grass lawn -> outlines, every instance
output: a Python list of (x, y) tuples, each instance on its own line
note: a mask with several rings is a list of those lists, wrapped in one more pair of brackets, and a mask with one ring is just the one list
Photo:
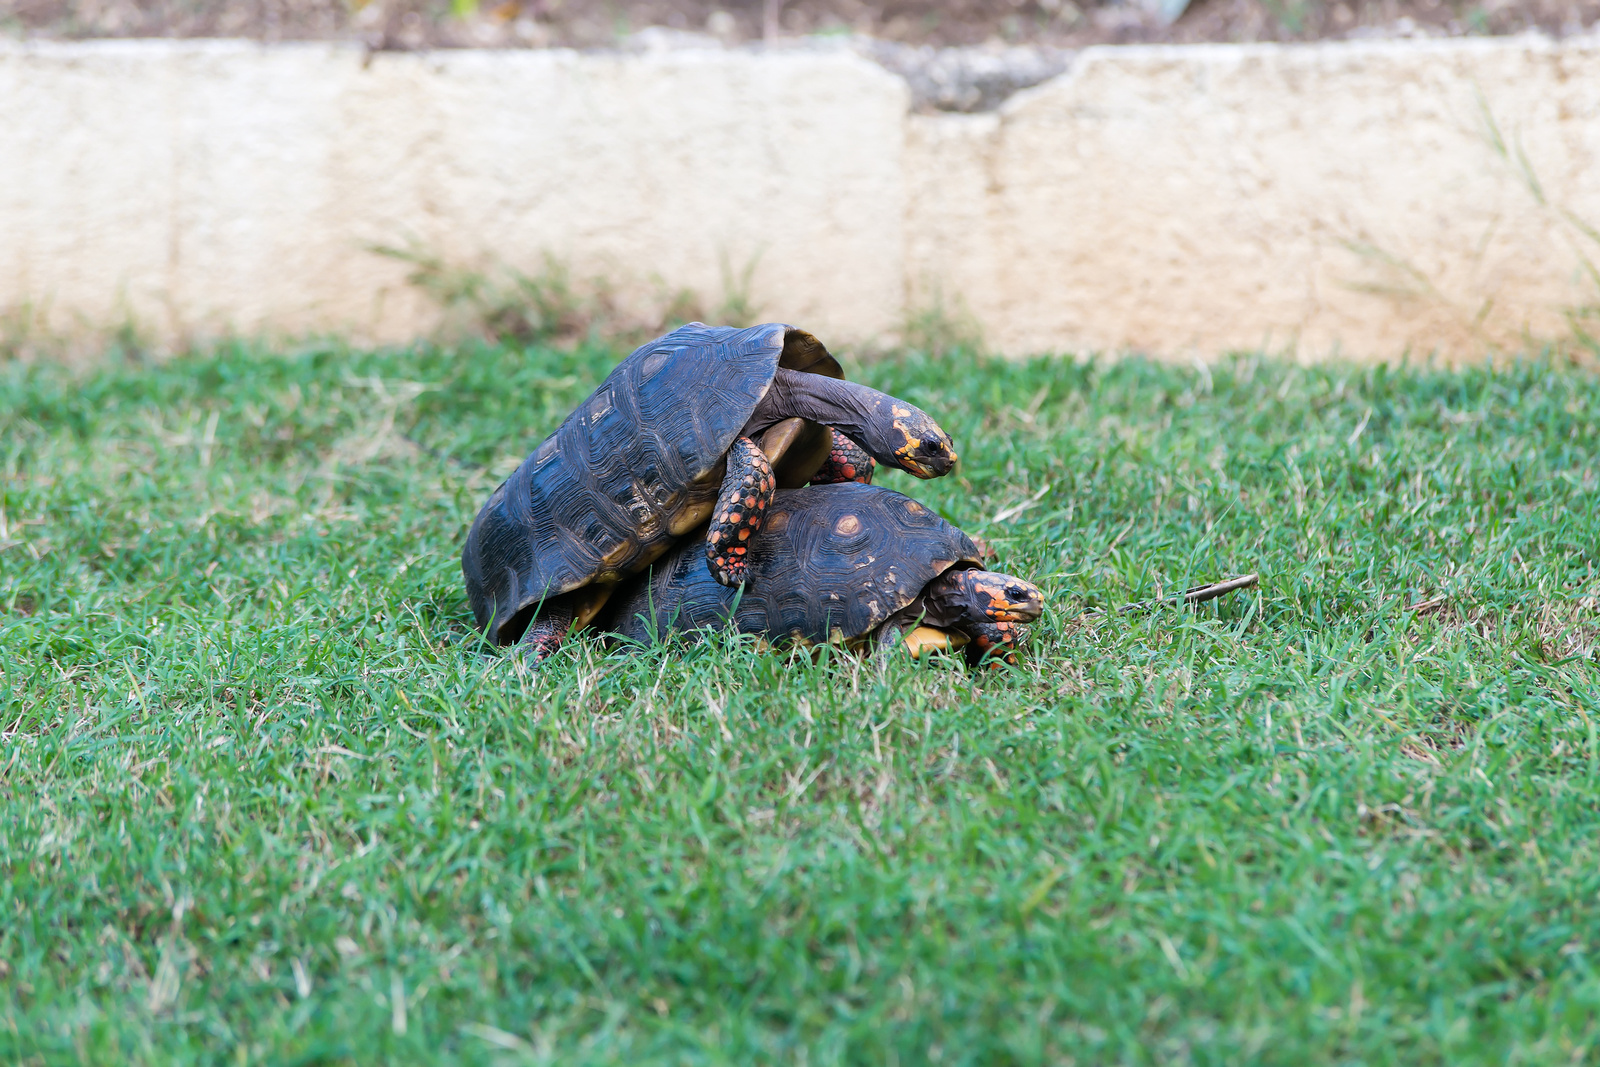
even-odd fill
[[(1142, 362), (895, 360), (853, 368), (857, 377), (922, 404), (955, 435), (964, 465), (942, 482), (884, 475), (1001, 550), (1001, 568), (1038, 580), (1050, 604), (1019, 669), (984, 672), (780, 658), (730, 640), (625, 654), (574, 640), (537, 674), (480, 652), (463, 598), (457, 552), (478, 503), (621, 355), (607, 348), (269, 352), (240, 346), (156, 366), (0, 368), (0, 1063), (228, 1063), (1566, 1063), (1600, 1056), (1600, 575), (1600, 380), (1541, 362), (1493, 372), (1300, 367), (1247, 356), (1202, 372)], [(1248, 569), (1263, 585), (1192, 612), (1084, 613)]]

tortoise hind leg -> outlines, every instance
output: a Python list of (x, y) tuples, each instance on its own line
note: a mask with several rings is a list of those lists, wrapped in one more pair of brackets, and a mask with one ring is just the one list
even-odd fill
[(759, 529), (776, 490), (776, 482), (768, 458), (749, 437), (739, 437), (729, 450), (726, 470), (707, 535), (706, 553), (708, 569), (720, 584), (731, 587), (744, 584), (749, 574), (749, 549), (751, 540)]
[(547, 605), (530, 624), (517, 645), (516, 652), (519, 659), (532, 665), (537, 665), (557, 650), (570, 629), (574, 618), (573, 606), (565, 597), (558, 601)]
[(835, 428), (830, 428), (832, 442), (828, 456), (808, 484), (821, 485), (848, 482), (871, 484), (875, 462), (871, 455), (853, 440)]
[(870, 658), (880, 670), (887, 667), (895, 655), (904, 645), (904, 636), (914, 620), (901, 617), (897, 614), (884, 622), (872, 636), (870, 644), (871, 649)]

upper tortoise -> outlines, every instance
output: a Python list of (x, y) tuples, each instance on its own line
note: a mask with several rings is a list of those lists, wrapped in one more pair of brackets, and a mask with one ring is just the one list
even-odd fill
[(1019, 625), (1040, 617), (1043, 593), (1030, 581), (986, 570), (980, 547), (967, 535), (915, 500), (888, 489), (864, 484), (835, 484), (778, 492), (766, 528), (753, 539), (757, 555), (748, 585), (739, 594), (712, 581), (687, 547), (667, 556), (612, 597), (602, 624), (609, 630), (635, 640), (649, 640), (668, 630), (732, 627), (776, 643), (896, 646), (902, 640), (916, 652), (921, 645), (963, 646), (968, 663), (977, 664), (986, 655), (1010, 659), (1021, 637)]
[(828, 463), (823, 479), (841, 477), (832, 458), (842, 449), (841, 432), (879, 461), (926, 479), (946, 474), (957, 460), (951, 440), (925, 412), (886, 394), (846, 381), (835, 357), (811, 334), (778, 322), (742, 329), (691, 323), (636, 349), (490, 496), (469, 531), (461, 560), (470, 604), (484, 633), (499, 646), (523, 641), (536, 659), (554, 650), (571, 627), (588, 624), (621, 578), (645, 568), (683, 536), (710, 519), (705, 542), (706, 565), (720, 584), (742, 584), (750, 563), (750, 542), (778, 487), (804, 486)]

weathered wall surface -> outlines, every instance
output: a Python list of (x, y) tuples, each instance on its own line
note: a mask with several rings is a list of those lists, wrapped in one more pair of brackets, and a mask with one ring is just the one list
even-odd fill
[(127, 313), (174, 336), (215, 331), (348, 329), (367, 337), (401, 338), (429, 326), (433, 310), (404, 281), (406, 266), (372, 253), (372, 245), (415, 245), (455, 263), (498, 262), (535, 270), (548, 252), (581, 277), (603, 273), (625, 297), (649, 302), (685, 286), (714, 299), (754, 260), (752, 296), (764, 309), (849, 336), (870, 336), (895, 328), (903, 305), (903, 144), (908, 92), (898, 79), (851, 53), (696, 53), (649, 56), (584, 56), (564, 51), (458, 52), (364, 57), (359, 49), (323, 46), (262, 47), (234, 42), (139, 42), (0, 49), (0, 305), (47, 304), (54, 322), (103, 322)]
[(1567, 333), (1571, 309), (1600, 305), (1585, 259), (1600, 263), (1600, 141), (1600, 43), (1511, 40), (1090, 50), (1065, 74), (984, 115), (913, 115), (902, 82), (850, 51), (680, 52), (626, 56), (527, 51), (373, 55), (338, 46), (184, 42), (0, 46), (0, 308), (45, 307), (57, 328), (106, 326), (129, 316), (176, 339), (220, 331), (339, 331), (392, 340), (429, 329), (437, 312), (372, 245), (413, 243), (457, 263), (496, 262), (537, 269), (547, 252), (645, 306), (687, 286), (716, 303), (728, 279), (754, 261), (752, 296), (763, 315), (801, 322), (843, 343), (881, 338), (934, 297), (966, 307), (1002, 351), (1136, 348), (1180, 358), (1254, 346), (1380, 358), (1437, 351), (1455, 357)]
[(1583, 260), (1600, 261), (1600, 243), (1584, 226), (1600, 224), (1600, 46), (1523, 39), (1299, 46), (1228, 46), (1103, 50), (1085, 53), (1072, 73), (1012, 98), (995, 116), (911, 118), (908, 276), (914, 301), (936, 289), (961, 296), (1000, 348), (1020, 352), (1050, 347), (1141, 348), (1178, 356), (1265, 345), (1312, 355), (1481, 354), (1486, 347), (1566, 334), (1568, 310), (1600, 302)]

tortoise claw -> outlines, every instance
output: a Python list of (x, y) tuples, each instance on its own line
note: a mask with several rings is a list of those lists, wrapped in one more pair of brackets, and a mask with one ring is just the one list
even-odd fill
[(745, 560), (718, 556), (708, 556), (707, 564), (711, 574), (719, 584), (728, 587), (736, 587), (745, 584), (748, 577), (748, 564)]
[(1020, 644), (1021, 632), (1017, 624), (1011, 621), (980, 623), (972, 628), (972, 641), (963, 649), (968, 666), (975, 667), (983, 664), (996, 669), (1002, 664), (1017, 665), (1018, 659), (1016, 652)]
[(559, 649), (561, 642), (560, 635), (544, 635), (519, 643), (515, 648), (514, 653), (518, 661), (529, 666), (537, 666)]
[(564, 599), (550, 604), (531, 622), (513, 650), (518, 661), (529, 666), (536, 666), (558, 650), (571, 627), (574, 618), (571, 604)]

